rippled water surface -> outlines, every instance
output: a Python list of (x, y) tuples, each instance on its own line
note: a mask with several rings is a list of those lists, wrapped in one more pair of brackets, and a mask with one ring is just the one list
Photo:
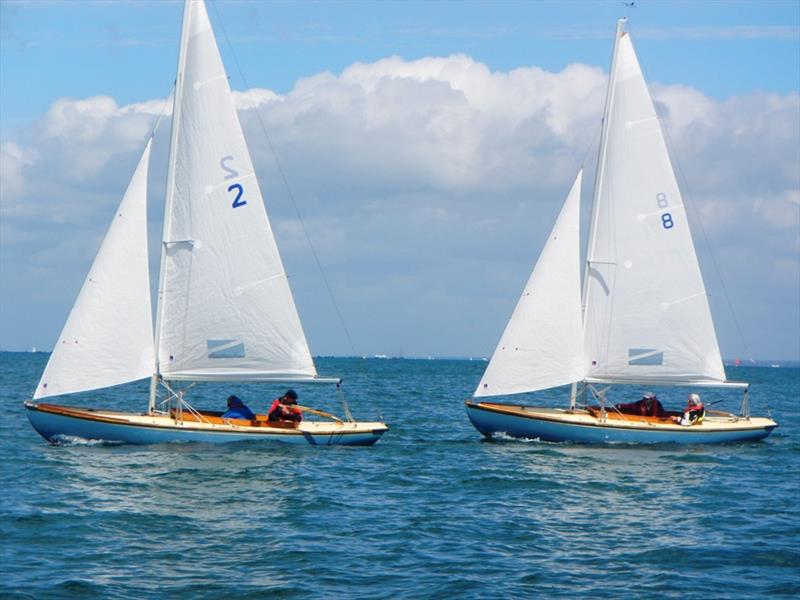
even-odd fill
[[(33, 598), (295, 598), (318, 597), (376, 598), (593, 597), (634, 598), (648, 597), (705, 598), (799, 597), (800, 593), (800, 369), (728, 369), (732, 378), (751, 381), (753, 414), (771, 412), (781, 426), (764, 442), (714, 447), (593, 447), (513, 441), (485, 442), (467, 420), (463, 406), (486, 364), (478, 361), (320, 359), (319, 371), (342, 376), (354, 415), (364, 420), (383, 416), (392, 429), (372, 448), (282, 446), (259, 442), (222, 445), (186, 444), (142, 447), (93, 444), (49, 446), (29, 425), (21, 403), (35, 387), (47, 355), (1, 353), (0, 387), (7, 416), (0, 426), (0, 485), (0, 597)], [(67, 404), (139, 410), (146, 406), (146, 382), (62, 399)], [(198, 407), (221, 408), (228, 393), (235, 392), (260, 411), (283, 389), (255, 386), (205, 386), (193, 390)], [(334, 389), (298, 388), (302, 403), (339, 413)], [(724, 400), (714, 408), (737, 409), (739, 397), (732, 392), (704, 393), (705, 401)], [(686, 391), (657, 390), (668, 407), (681, 405)], [(551, 405), (565, 402), (562, 391), (538, 399)]]

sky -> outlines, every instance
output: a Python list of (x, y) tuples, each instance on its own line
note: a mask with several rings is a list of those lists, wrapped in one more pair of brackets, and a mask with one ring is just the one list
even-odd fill
[[(579, 167), (585, 162), (584, 209), (590, 202), (596, 147), (616, 19), (624, 15), (661, 119), (689, 216), (724, 358), (800, 360), (800, 2), (636, 2), (632, 9), (621, 2), (254, 2), (243, 0), (208, 0), (208, 7), (269, 213), (312, 352), (319, 355), (489, 356), (495, 347)], [(175, 1), (0, 0), (0, 350), (52, 349), (174, 80), (183, 4)], [(149, 213), (151, 261), (157, 269), (169, 120), (156, 133), (150, 171)], [(303, 232), (305, 225), (333, 294), (334, 304)]]

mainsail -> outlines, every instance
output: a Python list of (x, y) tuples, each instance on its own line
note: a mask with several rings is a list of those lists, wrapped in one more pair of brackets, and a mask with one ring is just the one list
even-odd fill
[(192, 0), (186, 4), (175, 100), (163, 240), (163, 248), (156, 337), (159, 373), (166, 379), (221, 380), (256, 380), (316, 377), (316, 372), (264, 206), (262, 197), (205, 6), (201, 0)]
[(610, 81), (604, 127), (604, 143), (600, 151), (593, 218), (588, 246), (584, 320), (586, 373), (589, 379), (608, 381), (724, 381), (725, 377), (705, 289), (695, 253), (683, 202), (668, 154), (661, 128), (629, 35), (619, 27)]
[(147, 176), (151, 142), (148, 141), (137, 167), (50, 357), (34, 395), (34, 399), (107, 387), (151, 376), (155, 368), (147, 247), (147, 217), (146, 212)]
[(568, 384), (581, 379), (583, 374), (581, 315), (579, 204), (582, 175), (580, 170), (518, 303), (474, 395), (476, 397), (518, 393), (543, 389)]

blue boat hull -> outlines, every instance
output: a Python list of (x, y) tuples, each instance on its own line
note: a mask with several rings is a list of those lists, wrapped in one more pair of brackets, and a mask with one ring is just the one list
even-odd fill
[[(224, 443), (256, 440), (295, 444), (368, 446), (374, 444), (388, 428), (376, 428), (370, 431), (311, 433), (306, 431), (265, 427), (262, 431), (226, 431), (217, 429), (213, 431), (192, 428), (191, 424), (157, 425), (133, 424), (110, 421), (87, 410), (85, 416), (56, 413), (26, 402), (26, 411), (33, 428), (48, 441), (55, 443), (76, 438), (80, 439), (137, 445), (181, 442)], [(173, 419), (161, 419), (173, 423)]]
[(715, 429), (711, 427), (659, 428), (645, 425), (641, 427), (619, 426), (612, 423), (580, 423), (568, 422), (555, 416), (543, 418), (506, 412), (502, 409), (489, 408), (482, 404), (468, 401), (465, 406), (471, 423), (484, 435), (490, 437), (499, 434), (504, 434), (512, 437), (553, 442), (568, 442), (594, 444), (610, 443), (649, 444), (705, 444), (747, 442), (760, 440), (768, 436), (777, 425), (772, 421), (762, 418), (767, 424), (750, 427), (743, 425), (734, 429), (730, 427)]

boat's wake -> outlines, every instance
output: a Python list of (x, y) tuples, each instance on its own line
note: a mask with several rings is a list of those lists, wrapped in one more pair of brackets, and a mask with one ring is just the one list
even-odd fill
[(485, 441), (504, 443), (519, 443), (543, 445), (549, 447), (555, 446), (560, 447), (574, 446), (581, 447), (588, 446), (625, 448), (652, 449), (666, 449), (683, 446), (672, 442), (652, 441), (654, 442), (611, 440), (607, 440), (589, 443), (583, 442), (577, 442), (569, 440), (559, 441), (555, 441), (543, 440), (539, 438), (521, 437), (513, 436), (505, 432), (498, 431), (493, 433), (490, 438), (485, 438)]
[(505, 432), (500, 431), (492, 433), (491, 440), (505, 443), (508, 442), (514, 442), (531, 443), (551, 445), (563, 445), (563, 442), (553, 442), (542, 440), (539, 438), (515, 437)]
[(59, 434), (50, 438), (49, 440), (52, 445), (61, 446), (94, 446), (119, 445), (123, 443), (123, 442), (98, 439), (90, 439), (64, 434)]

